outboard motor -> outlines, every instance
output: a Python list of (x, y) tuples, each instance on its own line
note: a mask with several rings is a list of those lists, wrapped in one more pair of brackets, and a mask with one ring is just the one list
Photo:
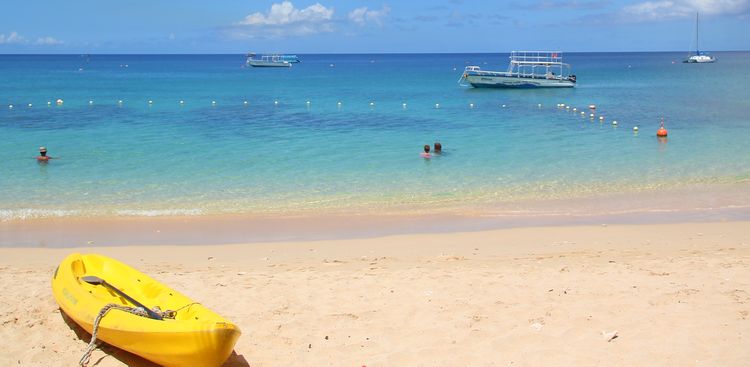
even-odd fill
[(576, 75), (570, 75), (568, 78), (571, 82), (576, 83)]

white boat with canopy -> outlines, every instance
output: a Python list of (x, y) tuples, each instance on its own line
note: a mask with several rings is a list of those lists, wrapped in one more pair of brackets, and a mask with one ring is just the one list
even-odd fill
[(562, 51), (513, 51), (510, 56), (510, 63), (506, 72), (483, 70), (478, 66), (467, 66), (459, 81), (460, 85), (478, 88), (545, 88), (574, 87), (576, 83), (576, 76), (570, 73), (571, 67), (562, 61)]
[(287, 55), (275, 54), (261, 55), (259, 56), (254, 53), (248, 53), (246, 63), (247, 66), (258, 67), (291, 67), (293, 63), (299, 62), (298, 58), (294, 55)]

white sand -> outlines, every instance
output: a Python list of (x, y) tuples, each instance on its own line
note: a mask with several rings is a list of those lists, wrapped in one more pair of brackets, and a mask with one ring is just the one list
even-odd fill
[[(64, 321), (51, 295), (50, 278), (57, 263), (70, 252), (97, 252), (120, 259), (194, 298), (238, 324), (244, 332), (226, 366), (747, 366), (750, 359), (750, 223), (746, 222), (533, 228), (464, 233), (395, 236), (360, 240), (179, 247), (102, 247), (79, 249), (0, 249), (0, 318), (0, 366), (75, 366), (89, 336)], [(98, 366), (151, 366), (148, 362), (110, 346), (92, 356)], [(608, 342), (602, 332), (616, 332), (618, 337)]]

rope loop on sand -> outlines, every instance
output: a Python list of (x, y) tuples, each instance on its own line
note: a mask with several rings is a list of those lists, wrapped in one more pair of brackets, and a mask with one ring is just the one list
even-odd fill
[[(149, 316), (148, 312), (143, 308), (139, 307), (131, 307), (113, 303), (109, 303), (102, 308), (95, 319), (93, 326), (91, 339), (83, 355), (79, 361), (79, 366), (86, 367), (90, 361), (91, 354), (98, 346), (98, 331), (99, 325), (104, 316), (112, 309), (120, 310), (126, 312), (139, 316), (148, 318)], [(164, 319), (174, 319), (178, 311), (200, 303), (196, 302), (192, 302), (181, 307), (176, 310), (169, 310), (163, 311), (157, 306), (151, 310), (162, 317)]]
[(109, 303), (102, 308), (95, 319), (93, 326), (91, 339), (83, 355), (79, 361), (79, 365), (82, 367), (86, 367), (90, 361), (91, 354), (99, 345), (97, 338), (99, 324), (102, 318), (112, 309), (120, 310), (144, 317), (148, 317), (148, 313), (143, 308), (137, 307), (132, 307), (111, 303)]

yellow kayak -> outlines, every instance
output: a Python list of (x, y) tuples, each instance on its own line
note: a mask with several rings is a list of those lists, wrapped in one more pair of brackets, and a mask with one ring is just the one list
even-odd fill
[(209, 309), (138, 271), (116, 260), (96, 254), (72, 254), (63, 260), (56, 270), (52, 280), (52, 287), (55, 300), (63, 311), (87, 332), (92, 333), (94, 321), (102, 308), (111, 303), (128, 307), (141, 306), (148, 308), (149, 315), (141, 316), (118, 309), (112, 309), (101, 319), (98, 330), (98, 339), (161, 365), (169, 367), (188, 366), (221, 366), (232, 352), (235, 344), (241, 333), (239, 328)]

